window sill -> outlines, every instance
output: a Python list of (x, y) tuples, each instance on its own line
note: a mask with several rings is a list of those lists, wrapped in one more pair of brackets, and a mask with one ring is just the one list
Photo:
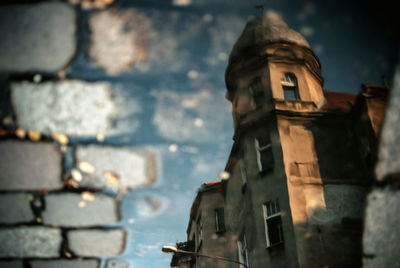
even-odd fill
[(272, 250), (279, 249), (283, 248), (284, 242), (285, 241), (281, 241), (281, 242), (271, 245), (267, 247), (266, 248), (266, 249), (271, 251)]

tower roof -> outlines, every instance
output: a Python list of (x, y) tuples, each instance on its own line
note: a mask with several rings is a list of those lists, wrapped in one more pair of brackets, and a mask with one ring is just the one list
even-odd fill
[(272, 11), (264, 13), (260, 16), (254, 18), (248, 22), (246, 26), (238, 40), (234, 46), (232, 51), (230, 55), (231, 59), (233, 58), (244, 49), (251, 47), (262, 46), (269, 43), (279, 42), (280, 41), (293, 43), (304, 47), (311, 48), (304, 36), (298, 32), (289, 27), (277, 13)]

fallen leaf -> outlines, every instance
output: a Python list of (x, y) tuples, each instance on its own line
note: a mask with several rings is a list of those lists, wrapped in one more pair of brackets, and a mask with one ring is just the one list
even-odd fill
[(103, 142), (105, 138), (103, 134), (100, 133), (96, 135), (96, 139), (100, 142)]
[(82, 199), (86, 200), (87, 201), (94, 201), (95, 197), (94, 197), (93, 193), (86, 191), (81, 193)]
[(74, 188), (79, 188), (79, 186), (78, 182), (73, 179), (67, 179), (69, 180), (65, 180), (64, 183), (65, 185), (70, 186)]
[(117, 174), (116, 176), (116, 174), (109, 171), (106, 171), (105, 174), (105, 178), (106, 176), (107, 183), (117, 185), (115, 184), (119, 184), (119, 178)]
[(83, 208), (87, 206), (87, 203), (85, 201), (81, 201), (78, 203), (78, 206), (79, 208)]
[(68, 144), (69, 140), (67, 136), (65, 134), (59, 133), (55, 133), (51, 135), (52, 138), (62, 145), (64, 145)]
[(93, 165), (90, 163), (86, 161), (81, 161), (78, 165), (78, 167), (81, 171), (85, 173), (90, 174), (94, 173), (95, 169), (94, 165)]
[(74, 168), (71, 172), (72, 177), (74, 180), (79, 182), (82, 181), (82, 175), (79, 170), (75, 169)]
[(18, 138), (23, 139), (26, 137), (26, 130), (22, 129), (23, 128), (18, 128), (15, 132), (15, 134)]
[(36, 131), (28, 131), (28, 136), (30, 140), (35, 141), (39, 141), (41, 139), (41, 135), (40, 132)]

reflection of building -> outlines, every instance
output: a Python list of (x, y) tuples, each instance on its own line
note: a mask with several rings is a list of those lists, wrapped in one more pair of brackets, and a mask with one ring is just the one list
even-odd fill
[[(188, 231), (188, 239), (193, 245), (195, 251), (206, 254), (225, 257), (247, 263), (249, 267), (361, 267), (361, 234), (365, 192), (373, 176), (372, 168), (375, 161), (377, 140), (386, 104), (387, 88), (382, 86), (363, 86), (360, 95), (323, 91), (323, 80), (319, 61), (302, 35), (289, 28), (276, 14), (267, 13), (249, 22), (232, 50), (226, 72), (227, 99), (231, 101), (235, 128), (234, 143), (226, 168), (230, 179), (201, 187), (192, 207)], [(225, 263), (200, 257), (188, 267), (234, 267), (229, 263)], [(223, 229), (218, 225), (224, 223)]]

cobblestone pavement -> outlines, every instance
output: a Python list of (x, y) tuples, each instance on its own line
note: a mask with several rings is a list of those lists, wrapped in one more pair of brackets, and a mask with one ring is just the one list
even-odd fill
[[(207, 180), (214, 180), (224, 168), (231, 145), (232, 126), (229, 102), (225, 100), (224, 70), (227, 64), (229, 52), (249, 17), (254, 14), (253, 5), (244, 1), (204, 0), (155, 1), (70, 0), (66, 1), (20, 1), (0, 5), (0, 169), (0, 267), (66, 268), (135, 267), (169, 267), (170, 257), (160, 252), (161, 246), (184, 240), (190, 205), (200, 184)], [(379, 82), (381, 74), (392, 75), (394, 62), (390, 36), (376, 37), (373, 42), (356, 27), (364, 22), (348, 20), (349, 14), (338, 10), (335, 16), (326, 16), (325, 7), (311, 3), (295, 6), (286, 1), (272, 1), (268, 7), (281, 12), (287, 20), (304, 34), (321, 60), (328, 89), (343, 91), (356, 88), (366, 79)], [(347, 36), (346, 42), (336, 42), (337, 31)], [(386, 200), (377, 191), (378, 205)]]

